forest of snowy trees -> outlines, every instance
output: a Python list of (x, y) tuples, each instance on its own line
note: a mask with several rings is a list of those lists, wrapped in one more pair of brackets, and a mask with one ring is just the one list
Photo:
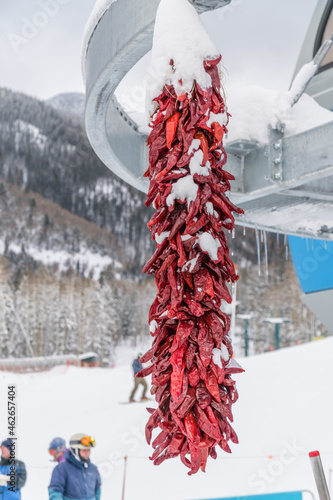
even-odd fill
[(49, 269), (40, 267), (36, 270), (27, 269), (16, 288), (12, 285), (5, 259), (0, 258), (0, 358), (52, 356), (72, 354), (78, 355), (88, 351), (97, 352), (101, 364), (111, 364), (114, 360), (114, 351), (119, 342), (130, 339), (134, 344), (139, 343), (149, 332), (147, 321), (149, 304), (153, 301), (154, 292), (152, 281), (144, 284), (102, 279), (98, 281), (83, 277), (74, 271), (56, 274)]
[[(101, 278), (97, 280), (85, 278), (78, 272), (54, 273), (52, 269), (41, 266), (34, 268), (26, 267), (24, 274), (18, 282), (13, 282), (7, 259), (3, 257), (0, 260), (0, 358), (72, 355), (79, 355), (88, 351), (96, 352), (102, 365), (113, 364), (117, 345), (129, 341), (134, 345), (142, 345), (149, 335), (148, 311), (155, 295), (155, 285), (152, 279), (140, 282)], [(240, 279), (237, 285), (238, 312), (253, 314), (249, 324), (250, 353), (254, 354), (270, 350), (274, 344), (274, 333), (273, 326), (264, 322), (265, 317), (283, 317), (291, 322), (281, 326), (280, 337), (281, 347), (309, 341), (316, 335), (326, 332), (317, 319), (299, 300), (300, 290), (292, 263), (288, 261), (283, 264), (281, 269), (271, 268), (269, 276), (258, 276), (257, 266), (240, 271)], [(239, 319), (236, 324), (237, 330), (235, 341), (235, 349), (237, 356), (244, 356), (243, 322)]]

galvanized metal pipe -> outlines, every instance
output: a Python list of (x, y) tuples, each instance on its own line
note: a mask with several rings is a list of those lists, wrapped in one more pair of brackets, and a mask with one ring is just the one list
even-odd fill
[[(302, 88), (293, 98), (292, 102), (292, 106), (296, 104), (305, 91), (308, 85), (314, 76), (317, 72), (322, 62), (331, 48), (333, 44), (333, 32), (330, 37), (326, 40), (323, 43), (317, 52), (312, 61), (315, 68), (313, 73), (307, 80), (304, 84)], [(296, 80), (299, 73), (295, 76), (294, 81)], [(301, 67), (300, 72), (303, 71)]]
[(310, 460), (314, 475), (319, 496), (320, 500), (330, 500), (330, 496), (324, 473), (319, 451), (314, 451), (309, 453)]

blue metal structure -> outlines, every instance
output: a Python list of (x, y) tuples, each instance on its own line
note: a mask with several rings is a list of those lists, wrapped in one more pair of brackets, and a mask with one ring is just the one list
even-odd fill
[(227, 497), (204, 499), (202, 500), (302, 500), (303, 491), (290, 491), (288, 492), (270, 493), (266, 494), (250, 495), (243, 496)]
[(332, 310), (333, 298), (333, 243), (320, 240), (314, 240), (303, 238), (289, 236), (289, 245), (296, 272), (303, 292), (301, 298), (304, 304), (308, 306), (321, 321), (329, 332), (333, 334), (333, 314)]
[(320, 291), (333, 289), (333, 243), (320, 240), (311, 240), (303, 238), (289, 236), (289, 244), (296, 272), (303, 292), (306, 294)]

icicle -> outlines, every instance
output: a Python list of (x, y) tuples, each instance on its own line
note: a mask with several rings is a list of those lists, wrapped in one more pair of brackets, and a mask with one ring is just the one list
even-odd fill
[(231, 290), (231, 294), (233, 298), (235, 291), (235, 283), (232, 283)]
[(262, 244), (264, 241), (264, 233), (263, 235), (264, 231), (261, 231), (260, 234), (260, 240)]
[(279, 239), (280, 235), (281, 234), (277, 233), (277, 247), (279, 250), (279, 243), (280, 237)]
[(285, 247), (285, 253), (286, 251), (285, 256), (286, 260), (288, 260), (289, 256), (289, 248), (287, 244)]
[(232, 239), (236, 238), (235, 237), (235, 228), (233, 228), (232, 231)]
[(311, 248), (313, 252), (314, 250), (314, 241), (315, 240), (311, 239)]
[(261, 274), (260, 265), (260, 248), (259, 235), (257, 227), (255, 230), (256, 236), (257, 251), (258, 263), (258, 276), (262, 275)]
[(265, 260), (265, 273), (267, 277), (269, 276), (268, 265), (268, 259), (267, 242), (267, 234), (265, 230), (264, 233), (264, 242)]
[(309, 242), (307, 237), (306, 239), (306, 244), (307, 252), (309, 252)]
[(247, 227), (243, 226), (243, 236), (247, 235), (246, 234), (246, 228)]

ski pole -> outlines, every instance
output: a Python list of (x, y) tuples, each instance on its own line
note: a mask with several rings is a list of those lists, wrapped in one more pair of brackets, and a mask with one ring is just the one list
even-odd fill
[(315, 479), (318, 492), (320, 500), (330, 500), (330, 496), (327, 485), (319, 451), (314, 451), (309, 453), (310, 460)]
[(123, 478), (122, 495), (122, 500), (124, 500), (125, 496), (125, 487), (126, 479), (127, 463), (127, 456), (125, 456), (124, 459), (124, 471)]

